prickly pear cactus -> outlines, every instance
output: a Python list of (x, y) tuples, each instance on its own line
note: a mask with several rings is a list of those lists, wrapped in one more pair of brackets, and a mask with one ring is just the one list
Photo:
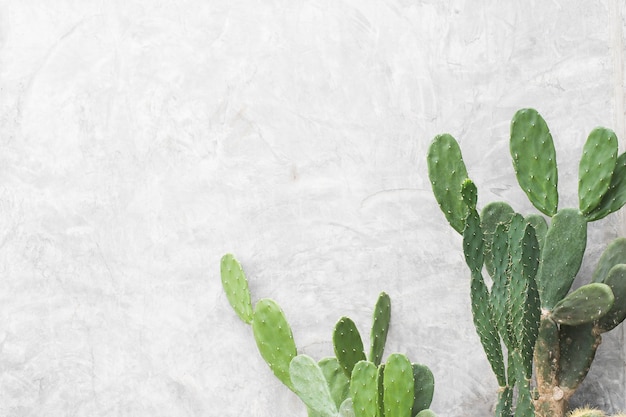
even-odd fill
[[(594, 128), (585, 142), (579, 164), (578, 198), (579, 206), (575, 208), (559, 208), (558, 173), (554, 143), (548, 125), (535, 109), (522, 109), (515, 114), (511, 122), (510, 151), (514, 170), (520, 187), (540, 213), (518, 214), (505, 202), (488, 203), (479, 214), (476, 208), (476, 188), (469, 178), (460, 178), (467, 172), (458, 143), (449, 133), (435, 137), (428, 151), (428, 167), (434, 195), (450, 225), (463, 236), (463, 249), (470, 272), (470, 292), (475, 327), (501, 389), (495, 415), (509, 417), (512, 410), (513, 386), (518, 388), (516, 416), (536, 415), (542, 417), (564, 417), (567, 410), (567, 402), (587, 374), (603, 333), (617, 327), (626, 317), (626, 238), (620, 238), (609, 245), (599, 261), (590, 283), (571, 292), (571, 286), (578, 274), (586, 248), (588, 223), (605, 217), (626, 205), (626, 153), (618, 154), (618, 141), (614, 132), (605, 128)], [(482, 276), (483, 267), (493, 280), (490, 289)], [(506, 354), (499, 349), (502, 344), (506, 347)], [(535, 381), (531, 381), (534, 366)]]
[[(579, 408), (574, 410), (567, 414), (567, 417), (608, 417), (606, 414), (599, 410), (585, 407), (586, 408)], [(609, 417), (611, 417), (626, 417), (626, 414), (621, 413)]]
[(343, 316), (336, 325), (333, 335), (334, 347), (337, 357), (324, 358), (318, 362), (305, 354), (298, 354), (291, 330), (283, 312), (275, 301), (268, 299), (260, 299), (253, 308), (247, 280), (240, 264), (231, 254), (222, 257), (221, 268), (222, 284), (228, 300), (236, 314), (246, 323), (251, 325), (260, 354), (278, 379), (295, 393), (307, 407), (309, 417), (416, 417), (437, 417), (429, 408), (434, 393), (434, 378), (429, 368), (424, 365), (411, 363), (405, 355), (391, 354), (387, 372), (385, 363), (381, 363), (390, 323), (391, 303), (389, 296), (384, 292), (380, 294), (374, 309), (370, 344), (369, 361), (365, 356), (362, 339), (354, 322)]

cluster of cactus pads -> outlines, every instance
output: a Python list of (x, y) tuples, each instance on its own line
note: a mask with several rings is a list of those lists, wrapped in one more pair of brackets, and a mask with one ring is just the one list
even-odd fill
[[(567, 402), (588, 373), (602, 334), (613, 329), (626, 318), (626, 238), (619, 238), (610, 244), (600, 258), (590, 283), (570, 291), (581, 265), (587, 242), (587, 223), (601, 219), (618, 210), (626, 203), (626, 152), (619, 155), (616, 135), (609, 129), (595, 128), (585, 143), (579, 166), (578, 208), (558, 208), (556, 151), (545, 120), (534, 109), (522, 109), (515, 114), (511, 124), (510, 149), (517, 181), (531, 202), (542, 214), (521, 215), (505, 202), (490, 202), (479, 213), (476, 208), (477, 188), (469, 178), (458, 143), (450, 134), (439, 135), (433, 140), (428, 153), (429, 175), (435, 197), (451, 226), (462, 235), (465, 258), (471, 272), (471, 302), (474, 324), (500, 388), (496, 416), (510, 417), (513, 407), (513, 390), (517, 385), (518, 393), (514, 416), (564, 417), (567, 411)], [(490, 288), (483, 279), (483, 269), (490, 275), (492, 283)], [(593, 416), (597, 414), (575, 414), (582, 416)], [(535, 380), (532, 384), (533, 364)]]
[(221, 274), (222, 284), (228, 300), (240, 319), (251, 326), (259, 352), (277, 378), (300, 398), (307, 407), (309, 417), (437, 417), (430, 409), (434, 388), (434, 377), (429, 368), (420, 364), (411, 363), (405, 355), (396, 353), (389, 355), (385, 363), (381, 363), (391, 317), (391, 305), (389, 295), (381, 293), (375, 306), (371, 331), (369, 356), (365, 354), (362, 339), (354, 321), (343, 316), (334, 327), (333, 338), (335, 356), (316, 361), (306, 354), (298, 354), (291, 329), (282, 310), (274, 300), (260, 299), (253, 308), (247, 280), (240, 264), (232, 255), (228, 254), (221, 259)]

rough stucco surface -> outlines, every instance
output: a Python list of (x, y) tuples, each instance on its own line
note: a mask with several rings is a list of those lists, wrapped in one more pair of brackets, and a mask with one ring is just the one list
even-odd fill
[[(248, 273), (254, 298), (272, 297), (284, 308), (300, 351), (318, 358), (332, 354), (331, 329), (341, 315), (350, 315), (367, 335), (373, 303), (382, 289), (392, 297), (393, 316), (387, 352), (402, 352), (432, 368), (438, 382), (433, 407), (441, 417), (489, 415), (497, 388), (471, 323), (467, 272), (460, 249), (460, 237), (449, 228), (433, 199), (426, 173), (425, 152), (434, 134), (448, 131), (459, 139), (470, 173), (480, 188), (480, 204), (499, 198), (510, 200), (518, 211), (532, 211), (515, 181), (508, 154), (508, 122), (517, 108), (533, 106), (543, 114), (552, 129), (558, 152), (562, 206), (575, 206), (577, 164), (587, 133), (598, 124), (617, 129), (624, 150), (624, 11), (617, 1), (498, 2), (494, 1), (239, 1), (235, 0), (141, 1), (1, 1), (0, 8), (0, 416), (306, 416), (301, 402), (275, 379), (257, 353), (250, 329), (236, 318), (220, 288), (219, 259), (225, 252), (234, 252)], [(625, 408), (623, 330), (606, 337), (583, 391), (574, 402), (597, 404), (609, 411)], [(625, 215), (615, 215), (592, 225), (583, 275), (588, 275), (606, 242), (626, 232)]]

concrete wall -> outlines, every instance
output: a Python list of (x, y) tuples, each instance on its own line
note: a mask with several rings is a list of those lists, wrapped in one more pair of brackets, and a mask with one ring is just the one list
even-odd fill
[[(448, 131), (459, 139), (471, 174), (480, 189), (480, 203), (507, 198), (519, 212), (532, 211), (513, 176), (508, 153), (508, 125), (515, 110), (532, 105), (544, 115), (552, 130), (558, 151), (562, 206), (576, 205), (576, 169), (586, 134), (598, 124), (616, 129), (624, 147), (624, 30), (626, 11), (620, 0), (533, 1), (341, 0), (336, 1), (150, 0), (72, 1), (2, 0), (0, 12), (0, 416), (306, 416), (300, 401), (276, 381), (256, 351), (250, 330), (232, 313), (219, 283), (219, 258), (232, 251), (244, 265), (255, 298), (272, 297), (285, 309), (301, 351), (318, 358), (332, 354), (331, 331), (340, 315), (350, 315), (367, 335), (375, 296), (384, 289), (393, 297), (393, 320), (387, 352), (399, 351), (431, 367), (438, 381), (433, 407), (442, 417), (489, 415), (497, 387), (472, 326), (468, 301), (468, 275), (460, 248), (460, 237), (446, 224), (431, 193), (424, 160), (428, 144), (435, 134)], [(623, 333), (620, 328), (604, 343), (582, 394), (576, 398), (612, 410), (625, 408)], [(592, 225), (585, 276), (610, 238), (626, 235), (625, 215), (619, 213)]]

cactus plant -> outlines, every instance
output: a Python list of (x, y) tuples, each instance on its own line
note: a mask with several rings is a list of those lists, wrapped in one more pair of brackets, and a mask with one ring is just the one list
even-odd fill
[[(582, 407), (584, 408), (579, 408), (574, 410), (567, 414), (567, 417), (609, 417), (606, 414), (599, 410), (587, 407)], [(626, 414), (620, 413), (621, 414), (616, 414), (611, 417), (626, 417)]]
[(310, 417), (437, 417), (430, 409), (434, 388), (433, 373), (424, 365), (411, 363), (405, 355), (391, 353), (387, 363), (381, 363), (391, 318), (391, 300), (385, 292), (380, 294), (374, 309), (370, 340), (370, 352), (366, 358), (361, 337), (355, 323), (347, 317), (341, 317), (334, 328), (333, 343), (336, 357), (327, 357), (318, 362), (304, 354), (298, 354), (291, 330), (283, 312), (275, 301), (268, 299), (260, 299), (253, 308), (247, 280), (240, 264), (232, 255), (226, 254), (221, 260), (221, 275), (223, 288), (233, 309), (244, 323), (251, 325), (260, 354), (278, 379), (298, 396), (306, 406)]
[[(479, 214), (476, 208), (476, 186), (467, 178), (460, 177), (467, 172), (458, 143), (449, 133), (435, 137), (428, 151), (428, 167), (434, 195), (450, 225), (463, 236), (463, 251), (470, 270), (472, 309), (476, 330), (501, 389), (495, 415), (510, 416), (513, 386), (519, 390), (515, 416), (565, 417), (568, 401), (587, 374), (603, 333), (614, 328), (626, 318), (626, 238), (619, 238), (609, 245), (599, 261), (590, 283), (572, 292), (571, 287), (580, 269), (587, 242), (587, 225), (620, 209), (626, 202), (626, 153), (618, 154), (617, 137), (610, 129), (595, 128), (586, 140), (579, 165), (578, 208), (558, 208), (558, 174), (554, 144), (547, 123), (535, 109), (522, 109), (515, 114), (511, 123), (510, 148), (514, 171), (520, 187), (540, 214), (517, 215), (507, 202), (493, 202), (486, 205)], [(483, 266), (494, 283), (489, 289), (482, 277)], [(534, 388), (530, 388), (532, 364), (535, 376)], [(506, 348), (506, 354), (500, 350), (501, 342)]]

